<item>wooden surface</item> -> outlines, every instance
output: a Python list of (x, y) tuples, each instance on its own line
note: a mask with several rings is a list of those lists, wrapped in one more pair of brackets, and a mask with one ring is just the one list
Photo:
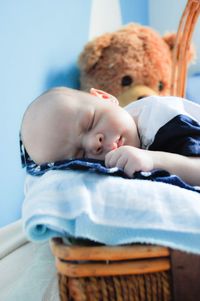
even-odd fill
[(120, 261), (112, 263), (107, 263), (103, 262), (99, 263), (79, 263), (81, 262), (73, 263), (60, 261), (57, 257), (56, 259), (56, 267), (58, 272), (63, 275), (70, 277), (86, 277), (93, 276), (91, 277), (104, 276), (127, 275), (134, 275), (143, 274), (149, 273), (162, 272), (170, 270), (170, 262), (169, 258), (155, 259), (134, 260), (130, 261)]
[(70, 246), (67, 246), (63, 244), (61, 239), (57, 238), (51, 239), (51, 245), (52, 253), (57, 257), (61, 259), (68, 260), (87, 260), (94, 261), (105, 260), (105, 261), (134, 259), (153, 258), (164, 257), (168, 257), (170, 253), (168, 248), (159, 246), (145, 245), (139, 245), (133, 244), (135, 245), (117, 246), (78, 246), (74, 245)]
[(173, 289), (173, 294), (174, 296), (173, 301), (200, 301), (200, 256), (178, 251), (171, 250), (171, 257)]
[(168, 248), (158, 246), (146, 245), (140, 245), (110, 246), (93, 246), (73, 245), (69, 246), (63, 244), (62, 239), (54, 238), (50, 243), (52, 252), (56, 258), (56, 266), (59, 273), (66, 276), (71, 277), (105, 276), (126, 275), (132, 275), (152, 273), (170, 270), (170, 252)]

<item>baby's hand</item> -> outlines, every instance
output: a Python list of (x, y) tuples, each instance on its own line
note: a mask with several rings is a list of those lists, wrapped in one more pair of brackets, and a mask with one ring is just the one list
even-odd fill
[(153, 169), (154, 167), (153, 159), (150, 151), (141, 149), (135, 147), (129, 146), (122, 146), (118, 148), (107, 153), (105, 157), (105, 163), (106, 167), (115, 167), (122, 168), (126, 174), (130, 177), (132, 177), (135, 172), (138, 171), (149, 171)]

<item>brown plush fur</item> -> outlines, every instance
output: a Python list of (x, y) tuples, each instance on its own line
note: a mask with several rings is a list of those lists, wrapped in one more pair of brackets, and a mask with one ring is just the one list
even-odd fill
[[(92, 87), (104, 90), (118, 97), (122, 106), (128, 104), (130, 101), (138, 99), (144, 96), (153, 94), (168, 95), (170, 90), (170, 83), (172, 60), (172, 50), (174, 46), (175, 38), (175, 34), (169, 34), (165, 37), (161, 37), (159, 34), (149, 27), (131, 23), (112, 33), (107, 33), (94, 39), (87, 44), (80, 55), (79, 60), (81, 89), (88, 91)], [(124, 76), (129, 76), (128, 81), (125, 77), (126, 86), (122, 84)]]

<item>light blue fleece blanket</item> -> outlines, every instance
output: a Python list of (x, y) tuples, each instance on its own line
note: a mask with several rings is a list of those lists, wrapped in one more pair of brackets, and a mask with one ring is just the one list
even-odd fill
[(152, 243), (200, 254), (200, 194), (192, 191), (169, 184), (144, 180), (128, 179), (100, 174), (90, 171), (81, 171), (69, 170), (65, 171), (57, 170), (52, 170), (39, 177), (27, 175), (25, 186), (25, 198), (23, 206), (23, 223), (24, 229), (29, 239), (33, 241), (45, 241), (52, 237), (72, 236), (76, 238), (85, 238), (110, 245), (114, 245), (137, 242), (138, 243)]

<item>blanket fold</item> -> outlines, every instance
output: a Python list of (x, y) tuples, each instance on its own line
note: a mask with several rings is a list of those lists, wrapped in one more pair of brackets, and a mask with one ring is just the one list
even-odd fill
[(25, 200), (23, 206), (23, 227), (29, 239), (33, 241), (45, 241), (52, 237), (70, 237), (90, 239), (104, 244), (113, 245), (131, 243), (135, 242), (140, 243), (152, 243), (171, 247), (182, 250), (200, 254), (200, 194), (192, 191), (188, 190), (169, 184), (136, 179), (135, 180), (95, 173), (90, 171), (70, 170), (51, 170), (39, 177), (27, 175), (25, 186)]

